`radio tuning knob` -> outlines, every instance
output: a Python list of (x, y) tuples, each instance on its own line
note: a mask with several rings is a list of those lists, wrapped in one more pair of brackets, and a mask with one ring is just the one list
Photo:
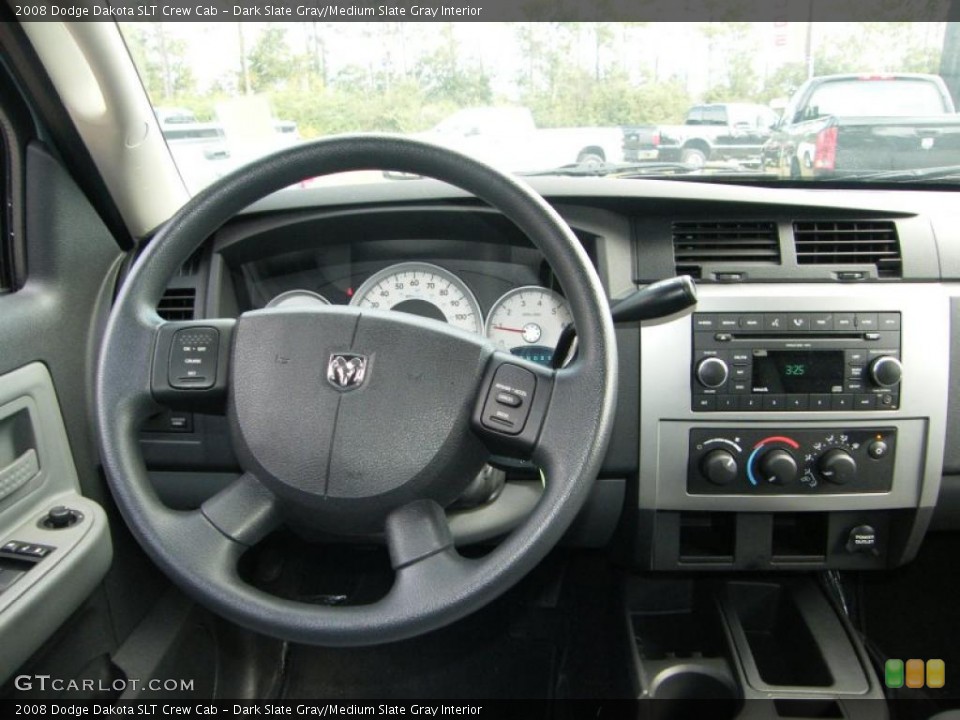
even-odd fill
[(835, 484), (844, 484), (856, 478), (857, 473), (857, 466), (856, 461), (845, 449), (833, 448), (822, 455), (817, 462), (817, 470), (824, 479)]
[(902, 364), (897, 358), (890, 356), (881, 356), (872, 361), (869, 366), (869, 375), (872, 382), (879, 387), (890, 388), (897, 386), (900, 382), (902, 377)]
[(726, 485), (736, 479), (738, 471), (738, 465), (734, 456), (726, 450), (716, 449), (707, 454), (700, 463), (701, 472), (709, 481), (717, 485)]
[(708, 388), (717, 388), (723, 385), (727, 381), (729, 373), (727, 364), (722, 359), (715, 357), (708, 357), (699, 362), (696, 369), (696, 376), (701, 385)]

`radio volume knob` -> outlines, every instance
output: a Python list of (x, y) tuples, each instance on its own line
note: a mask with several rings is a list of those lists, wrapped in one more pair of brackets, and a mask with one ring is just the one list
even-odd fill
[(717, 388), (723, 385), (727, 381), (729, 373), (727, 364), (722, 359), (715, 357), (708, 357), (699, 362), (696, 369), (696, 376), (701, 385), (708, 388)]
[(856, 478), (857, 472), (856, 460), (844, 449), (834, 448), (823, 454), (817, 462), (817, 470), (824, 479), (835, 484), (845, 484)]
[(897, 358), (890, 356), (882, 356), (872, 361), (869, 366), (869, 375), (872, 382), (879, 387), (890, 388), (897, 386), (900, 382), (902, 377), (902, 364)]
[(736, 479), (738, 471), (738, 465), (734, 456), (726, 450), (717, 449), (708, 453), (700, 463), (701, 472), (709, 481), (717, 485), (726, 485)]

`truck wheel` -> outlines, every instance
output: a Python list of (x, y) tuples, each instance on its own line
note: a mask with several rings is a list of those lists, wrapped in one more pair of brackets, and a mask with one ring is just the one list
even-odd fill
[(691, 147), (683, 150), (681, 156), (681, 162), (686, 165), (696, 168), (701, 168), (706, 164), (707, 160), (706, 155), (702, 149)]
[(594, 166), (603, 164), (605, 161), (604, 157), (595, 151), (585, 150), (580, 152), (577, 158), (577, 164), (580, 165)]

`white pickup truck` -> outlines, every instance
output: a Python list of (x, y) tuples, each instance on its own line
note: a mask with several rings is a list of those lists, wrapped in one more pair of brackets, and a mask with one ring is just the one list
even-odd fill
[(471, 155), (502, 169), (512, 171), (537, 171), (575, 163), (584, 164), (623, 161), (622, 143), (623, 133), (620, 127), (587, 127), (544, 129), (537, 128), (530, 110), (523, 107), (475, 107), (461, 110), (446, 118), (430, 130), (416, 136)]

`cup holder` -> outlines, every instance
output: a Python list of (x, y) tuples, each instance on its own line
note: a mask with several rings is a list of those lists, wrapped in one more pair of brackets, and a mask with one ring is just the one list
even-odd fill
[(654, 717), (658, 720), (675, 720), (692, 717), (691, 712), (694, 708), (710, 707), (709, 717), (715, 720), (730, 720), (736, 716), (740, 708), (741, 702), (736, 683), (725, 664), (685, 663), (667, 667), (654, 674), (649, 687), (649, 696), (653, 701)]

